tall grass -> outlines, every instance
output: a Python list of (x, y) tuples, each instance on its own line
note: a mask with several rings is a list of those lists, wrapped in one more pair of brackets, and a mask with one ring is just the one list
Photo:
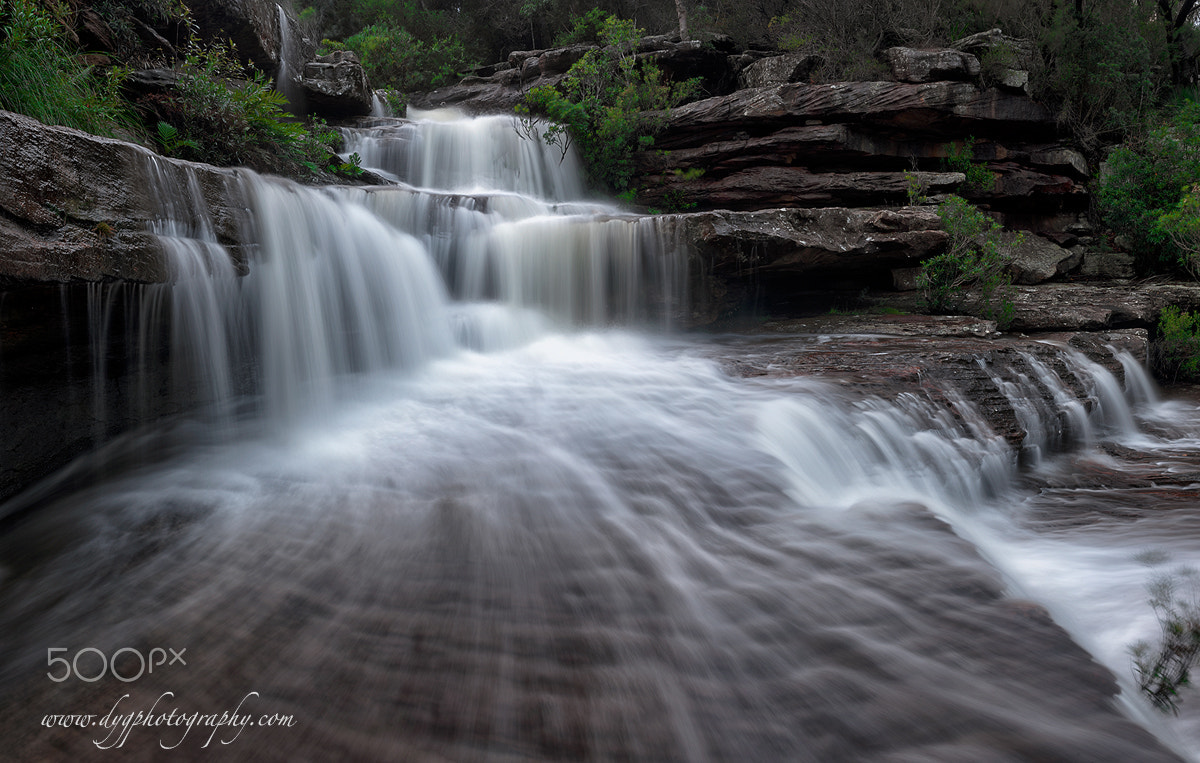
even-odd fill
[(62, 21), (65, 11), (58, 3), (33, 0), (0, 0), (0, 108), (27, 115), (47, 124), (65, 125), (96, 134), (109, 135), (120, 129), (134, 129), (136, 121), (118, 91), (123, 70), (111, 69), (104, 78), (94, 76), (90, 67), (80, 64), (75, 52), (65, 43)]

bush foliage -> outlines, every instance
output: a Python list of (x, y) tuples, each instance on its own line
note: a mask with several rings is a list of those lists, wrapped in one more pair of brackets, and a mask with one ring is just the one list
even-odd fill
[(1179, 595), (1179, 576), (1160, 575), (1149, 587), (1151, 595), (1150, 604), (1156, 614), (1160, 629), (1160, 637), (1157, 643), (1138, 642), (1130, 648), (1139, 688), (1158, 710), (1178, 714), (1179, 691), (1191, 685), (1191, 670), (1200, 658), (1200, 608), (1195, 595), (1195, 574), (1188, 569), (1181, 574), (1192, 579), (1192, 595), (1186, 598)]
[(330, 152), (327, 134), (309, 129), (285, 112), (286, 97), (272, 87), (270, 80), (263, 73), (243, 68), (231, 42), (205, 45), (193, 38), (178, 69), (178, 82), (174, 94), (154, 97), (151, 102), (172, 132), (159, 128), (159, 140), (164, 150), (186, 158), (218, 165), (245, 165), (277, 171), (285, 170), (281, 163), (325, 162)]
[(1173, 381), (1200, 381), (1200, 315), (1173, 305), (1164, 309), (1160, 315), (1155, 338), (1151, 345), (1151, 360), (1156, 376)]
[[(526, 131), (552, 145), (559, 145), (564, 151), (573, 143), (578, 149), (595, 186), (618, 192), (627, 190), (634, 169), (633, 152), (652, 146), (654, 133), (665, 123), (666, 109), (687, 97), (697, 86), (697, 82), (669, 83), (653, 61), (636, 59), (636, 43), (645, 34), (630, 21), (610, 17), (604, 20), (600, 36), (602, 48), (590, 51), (572, 66), (559, 87), (541, 86), (531, 89), (517, 109), (525, 118)], [(544, 117), (548, 124), (535, 121), (533, 117)]]
[(1196, 217), (1197, 200), (1193, 190), (1200, 181), (1200, 104), (1188, 101), (1168, 118), (1161, 120), (1143, 136), (1133, 138), (1113, 151), (1108, 158), (1108, 167), (1099, 186), (1098, 202), (1105, 221), (1116, 233), (1125, 235), (1144, 270), (1157, 270), (1181, 267), (1190, 269), (1197, 242)]
[(119, 88), (126, 70), (112, 68), (103, 76), (96, 76), (89, 67), (80, 64), (66, 41), (64, 28), (61, 22), (65, 9), (55, 3), (32, 0), (0, 0), (0, 108), (28, 115), (46, 124), (63, 125), (103, 135), (134, 129), (136, 121), (127, 103), (120, 97)]
[(927, 309), (937, 314), (964, 308), (964, 290), (971, 289), (978, 291), (984, 316), (996, 320), (1003, 326), (1011, 322), (1014, 308), (1007, 291), (1012, 279), (1007, 269), (1011, 260), (1011, 248), (1020, 240), (1006, 242), (1001, 236), (1001, 226), (962, 197), (952, 196), (938, 206), (938, 214), (949, 237), (946, 250), (922, 263), (918, 281)]
[(373, 24), (348, 37), (343, 43), (327, 40), (323, 41), (323, 50), (349, 49), (357, 54), (373, 86), (409, 92), (434, 88), (454, 81), (459, 73), (469, 67), (466, 51), (461, 41), (452, 36), (425, 40), (416, 37), (406, 29), (385, 24)]

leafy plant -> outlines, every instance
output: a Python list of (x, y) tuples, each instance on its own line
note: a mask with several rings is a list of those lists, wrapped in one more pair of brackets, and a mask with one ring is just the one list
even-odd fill
[(949, 143), (946, 148), (947, 153), (946, 162), (949, 169), (954, 172), (959, 172), (965, 175), (964, 190), (975, 190), (982, 191), (991, 190), (994, 184), (994, 177), (985, 164), (974, 161), (976, 141), (974, 135), (959, 143)]
[(1123, 0), (1099, 0), (1095, 2), (1058, 4), (1039, 37), (1040, 48), (1047, 65), (1044, 70), (1033, 82), (1035, 95), (1050, 102), (1057, 111), (1057, 118), (1085, 149), (1094, 149), (1104, 141), (1137, 127), (1156, 107), (1162, 91), (1169, 86), (1170, 54), (1157, 9), (1150, 3), (1130, 3)]
[(1197, 207), (1197, 201), (1190, 190), (1200, 183), (1200, 104), (1188, 100), (1170, 118), (1161, 122), (1140, 139), (1135, 139), (1115, 149), (1108, 158), (1108, 170), (1102, 177), (1098, 194), (1099, 207), (1106, 223), (1117, 233), (1125, 235), (1144, 269), (1156, 270), (1190, 265), (1194, 226), (1187, 216)]
[[(544, 85), (529, 90), (516, 110), (522, 117), (525, 133), (567, 151), (573, 143), (577, 146), (594, 184), (618, 192), (627, 189), (634, 170), (633, 152), (653, 146), (653, 136), (665, 123), (667, 109), (690, 95), (698, 86), (698, 80), (670, 84), (652, 60), (637, 60), (636, 45), (644, 33), (630, 21), (610, 17), (605, 19), (601, 35), (602, 48), (590, 51), (571, 67), (558, 88)], [(534, 116), (546, 117), (550, 123), (539, 122)]]
[(922, 205), (927, 201), (928, 183), (919, 175), (915, 172), (911, 172), (905, 171), (904, 176), (906, 187), (906, 192), (907, 202), (909, 206)]
[[(1006, 243), (1001, 236), (1001, 226), (977, 208), (959, 196), (952, 196), (938, 206), (938, 214), (949, 237), (946, 251), (923, 262), (917, 281), (928, 310), (937, 314), (961, 307), (964, 289), (972, 288), (979, 292), (984, 315), (1006, 325), (1012, 321), (1014, 306), (1007, 293), (1012, 281), (1007, 269), (1011, 259), (1011, 248), (1019, 244), (1020, 236)], [(998, 308), (992, 304), (997, 297), (1001, 300)]]
[(167, 152), (218, 165), (249, 165), (273, 171), (287, 171), (283, 164), (325, 160), (331, 149), (321, 141), (328, 137), (328, 129), (313, 123), (319, 137), (285, 111), (286, 99), (262, 72), (242, 67), (232, 42), (217, 42), (204, 45), (193, 37), (178, 71), (178, 82), (174, 94), (151, 97), (151, 104), (163, 118), (158, 127), (158, 137)]
[(197, 141), (180, 136), (178, 128), (160, 120), (157, 124), (157, 136), (166, 155), (176, 155), (182, 147), (198, 152), (201, 146)]
[(27, 115), (47, 124), (63, 125), (98, 134), (111, 135), (117, 132), (135, 130), (136, 120), (118, 91), (126, 70), (113, 67), (106, 76), (96, 77), (91, 68), (80, 64), (66, 42), (65, 30), (60, 20), (65, 15), (64, 7), (53, 1), (39, 2), (32, 0), (0, 0), (0, 97), (0, 108)]
[(403, 28), (382, 23), (367, 26), (337, 46), (354, 51), (358, 55), (369, 78), (375, 86), (393, 88), (406, 92), (431, 89), (452, 81), (458, 73), (470, 67), (466, 51), (460, 39), (454, 36), (438, 37), (422, 39)]
[(1161, 215), (1155, 223), (1156, 227), (1167, 235), (1178, 251), (1177, 261), (1195, 277), (1200, 275), (1200, 182), (1187, 190), (1175, 207)]
[(572, 44), (584, 42), (598, 43), (601, 39), (607, 20), (611, 18), (611, 14), (598, 8), (593, 8), (581, 16), (572, 17), (570, 28), (556, 35), (552, 44), (557, 47), (564, 47)]
[(329, 164), (326, 169), (332, 174), (339, 175), (350, 178), (356, 178), (362, 175), (364, 171), (361, 166), (361, 156), (357, 153), (351, 153), (346, 162), (333, 163)]
[(1192, 596), (1186, 599), (1178, 595), (1178, 582), (1176, 577), (1162, 576), (1155, 579), (1148, 588), (1151, 595), (1149, 602), (1157, 617), (1160, 628), (1160, 637), (1156, 646), (1143, 641), (1133, 645), (1130, 649), (1139, 688), (1160, 711), (1178, 713), (1178, 698), (1180, 690), (1191, 684), (1190, 671), (1200, 657), (1200, 609), (1193, 586)]
[(1156, 374), (1161, 378), (1176, 381), (1182, 379), (1191, 381), (1200, 380), (1200, 315), (1171, 304), (1161, 312), (1154, 340), (1151, 345), (1151, 360)]

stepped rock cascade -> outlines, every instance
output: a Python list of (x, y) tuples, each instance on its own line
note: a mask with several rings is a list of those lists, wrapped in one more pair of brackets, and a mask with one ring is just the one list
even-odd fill
[[(368, 129), (343, 129), (347, 152), (359, 154), (363, 165), (414, 186), (461, 192), (508, 190), (547, 200), (579, 200), (585, 195), (579, 163), (574, 153), (529, 138), (519, 121), (501, 116), (467, 119), (452, 110), (410, 112), (412, 120)], [(541, 126), (533, 121), (530, 130), (536, 132)]]
[[(1200, 698), (1171, 718), (1152, 711), (1133, 683), (1127, 647), (1159, 633), (1145, 585), (1200, 560), (1200, 522), (1188, 454), (1200, 448), (1200, 407), (1160, 399), (1140, 363), (1114, 343), (1105, 365), (1067, 344), (1026, 343), (964, 364), (1015, 412), (1019, 434), (998, 433), (982, 404), (960, 389), (915, 385), (886, 397), (831, 376), (728, 374), (719, 337), (672, 332), (675, 317), (688, 311), (692, 258), (668, 218), (641, 218), (585, 196), (574, 162), (522, 143), (513, 121), (429, 113), (350, 130), (347, 147), (399, 185), (314, 189), (237, 170), (235, 187), (244, 199), (243, 240), (224, 244), (197, 188), (148, 164), (163, 207), (149, 227), (167, 251), (171, 279), (162, 285), (95, 287), (92, 352), (103, 362), (119, 325), (147, 369), (137, 394), (191, 396), (203, 404), (120, 437), (0, 507), (0, 737), (19, 759), (91, 758), (113, 747), (152, 757), (166, 747), (189, 759), (219, 751), (246, 759), (645, 760), (1200, 760)], [(212, 730), (100, 721), (105, 713), (219, 713), (237, 708), (258, 724)], [(151, 648), (186, 650), (186, 665), (162, 665), (126, 681)], [(800, 354), (828, 353), (844, 336), (792, 336)], [(95, 713), (96, 725), (44, 724), (49, 713)], [(65, 657), (72, 679), (48, 679), (47, 652)], [(168, 385), (151, 362), (165, 352)]]

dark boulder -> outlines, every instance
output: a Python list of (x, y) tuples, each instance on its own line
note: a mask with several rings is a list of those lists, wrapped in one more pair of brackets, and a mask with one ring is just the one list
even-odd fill
[(319, 57), (305, 65), (299, 83), (308, 107), (312, 111), (325, 117), (338, 118), (369, 115), (372, 109), (373, 93), (364, 70), (357, 56), (352, 51), (337, 51), (331, 54)]

